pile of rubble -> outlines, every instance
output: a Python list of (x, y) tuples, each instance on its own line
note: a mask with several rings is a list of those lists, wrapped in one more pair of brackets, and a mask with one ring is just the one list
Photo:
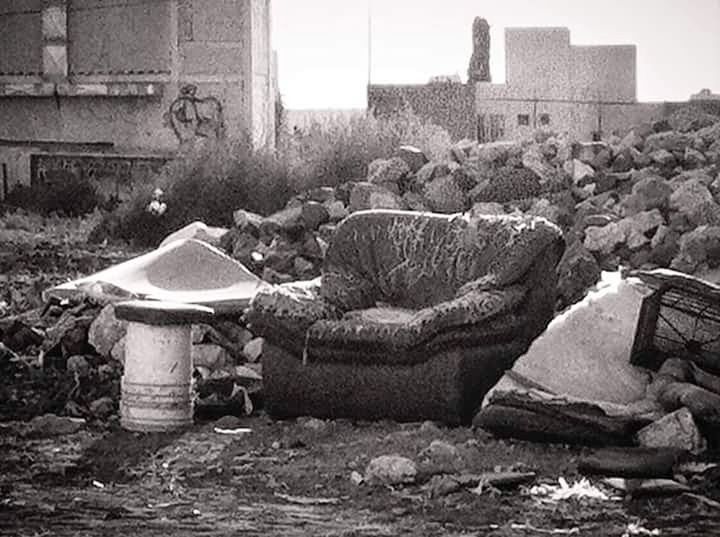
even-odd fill
[[(102, 424), (117, 422), (119, 415), (120, 383), (124, 360), (124, 340), (128, 322), (116, 319), (113, 304), (101, 305), (91, 297), (70, 300), (51, 300), (44, 308), (0, 319), (0, 372), (5, 380), (0, 387), (0, 420), (23, 420), (42, 415), (61, 415)], [(228, 412), (249, 414), (261, 402), (262, 372), (260, 360), (264, 342), (232, 319), (219, 319), (211, 325), (194, 325), (192, 331), (195, 400), (198, 411), (211, 417)]]
[[(370, 163), (367, 177), (332, 187), (319, 187), (292, 198), (283, 210), (266, 217), (243, 210), (235, 211), (233, 229), (207, 237), (270, 284), (318, 277), (329, 239), (339, 221), (357, 210), (386, 208), (447, 213), (528, 213), (545, 217), (562, 227), (569, 245), (560, 266), (559, 309), (578, 301), (600, 277), (601, 269), (668, 267), (695, 274), (720, 265), (720, 122), (691, 119), (671, 130), (667, 122), (636, 128), (625, 136), (592, 143), (576, 142), (565, 136), (539, 131), (530, 141), (481, 144), (466, 140), (450, 148), (444, 161), (429, 161), (419, 149), (401, 146), (392, 158)], [(15, 381), (3, 384), (0, 400), (6, 401), (0, 419), (25, 418), (48, 412), (104, 421), (117, 415), (125, 324), (114, 318), (111, 307), (86, 298), (79, 302), (55, 302), (21, 315), (0, 318), (0, 370)], [(199, 407), (226, 409), (233, 405), (247, 413), (260, 401), (263, 339), (255, 337), (238, 319), (225, 319), (211, 325), (193, 328), (193, 350)]]
[(685, 131), (672, 130), (666, 121), (636, 128), (622, 138), (615, 136), (600, 142), (576, 142), (565, 136), (542, 131), (527, 141), (480, 144), (466, 140), (449, 149), (447, 160), (428, 162), (422, 152), (409, 147), (400, 147), (393, 158), (371, 162), (366, 178), (331, 187), (316, 188), (291, 199), (286, 208), (266, 218), (240, 209), (235, 215), (235, 227), (220, 240), (221, 247), (272, 284), (318, 276), (327, 240), (340, 220), (356, 210), (381, 208), (454, 213), (528, 213), (546, 217), (564, 228), (569, 246), (561, 266), (560, 307), (576, 302), (598, 278), (601, 270), (616, 270), (619, 266), (647, 269), (669, 267), (689, 273), (700, 273), (720, 264), (720, 122), (711, 123), (707, 117), (673, 122)]

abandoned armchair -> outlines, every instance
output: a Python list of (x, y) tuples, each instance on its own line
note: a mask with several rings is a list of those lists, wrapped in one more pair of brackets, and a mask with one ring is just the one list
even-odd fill
[(320, 279), (262, 288), (252, 301), (246, 315), (253, 330), (266, 338), (267, 346), (263, 358), (266, 407), (271, 415), (282, 417), (309, 415), (326, 418), (391, 419), (402, 421), (435, 420), (451, 424), (468, 423), (486, 393), (541, 332), (552, 318), (557, 284), (556, 267), (566, 247), (560, 229), (543, 218), (524, 216), (466, 216), (382, 210), (356, 212), (339, 224), (327, 251)]

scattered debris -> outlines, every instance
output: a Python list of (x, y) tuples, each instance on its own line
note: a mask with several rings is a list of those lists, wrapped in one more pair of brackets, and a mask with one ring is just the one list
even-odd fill
[(303, 505), (335, 505), (341, 502), (341, 498), (324, 498), (312, 497), (296, 496), (280, 493), (274, 493), (274, 495), (288, 502)]
[(562, 477), (559, 477), (557, 485), (549, 484), (542, 484), (531, 487), (528, 492), (534, 496), (541, 496), (543, 500), (553, 502), (564, 501), (572, 499), (587, 499), (605, 501), (618, 500), (619, 498), (610, 496), (585, 478), (580, 479), (571, 485)]
[(642, 526), (637, 523), (629, 523), (622, 537), (641, 536), (657, 536), (661, 535), (661, 531), (656, 528), (652, 530), (649, 530)]
[(247, 434), (252, 432), (252, 428), (243, 428), (227, 429), (218, 427), (214, 427), (213, 431), (219, 434), (230, 435), (240, 435)]

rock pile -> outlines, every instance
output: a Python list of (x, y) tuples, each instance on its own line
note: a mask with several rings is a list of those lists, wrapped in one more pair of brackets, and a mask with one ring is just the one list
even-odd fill
[[(124, 355), (124, 339), (128, 323), (116, 319), (112, 303), (102, 306), (89, 298), (73, 300), (53, 300), (43, 308), (0, 319), (0, 372), (5, 380), (0, 385), (0, 421), (24, 419), (46, 414), (61, 415), (105, 424), (117, 422)], [(194, 377), (197, 409), (209, 415), (228, 412), (251, 413), (260, 396), (262, 384), (261, 357), (264, 343), (234, 320), (222, 319), (210, 325), (193, 326), (193, 343), (192, 352), (195, 369)]]
[[(528, 213), (546, 217), (564, 228), (569, 246), (560, 268), (559, 308), (578, 300), (599, 277), (600, 269), (669, 267), (689, 273), (699, 273), (720, 264), (720, 122), (710, 123), (708, 119), (680, 115), (672, 120), (636, 128), (622, 137), (614, 136), (599, 142), (577, 142), (567, 137), (540, 130), (532, 139), (519, 142), (500, 142), (481, 144), (466, 140), (450, 148), (446, 160), (428, 162), (418, 150), (401, 147), (392, 158), (371, 162), (366, 178), (332, 187), (316, 188), (293, 198), (281, 212), (265, 217), (239, 210), (235, 216), (236, 226), (220, 241), (223, 248), (272, 284), (319, 276), (323, 254), (336, 223), (352, 212), (364, 209), (398, 209), (452, 213)], [(668, 130), (672, 123), (684, 130)]]

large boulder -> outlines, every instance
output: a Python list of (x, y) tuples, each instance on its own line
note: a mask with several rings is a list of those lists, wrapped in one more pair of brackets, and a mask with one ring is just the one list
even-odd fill
[(480, 161), (486, 162), (491, 164), (504, 165), (510, 156), (520, 156), (522, 153), (522, 148), (519, 142), (513, 141), (499, 141), (480, 144), (474, 153)]
[(675, 151), (684, 152), (686, 148), (690, 145), (692, 140), (689, 135), (674, 131), (667, 131), (649, 135), (645, 141), (645, 150), (650, 153), (657, 150)]
[(558, 276), (558, 306), (562, 309), (580, 300), (592, 286), (598, 282), (601, 276), (601, 269), (595, 258), (583, 245), (580, 241), (574, 241), (566, 250), (557, 268)]
[(355, 184), (350, 196), (349, 208), (350, 212), (354, 212), (367, 209), (406, 209), (405, 201), (396, 193), (382, 186), (368, 182), (359, 182)]
[(671, 268), (688, 273), (693, 273), (697, 271), (718, 266), (720, 263), (720, 226), (707, 226), (701, 226), (681, 236), (679, 240), (679, 246), (680, 250), (677, 256), (673, 260), (671, 264)]
[(448, 163), (436, 161), (431, 161), (420, 168), (416, 174), (416, 182), (421, 185), (429, 182), (436, 178), (445, 176), (451, 174), (451, 168)]
[(641, 179), (634, 184), (632, 188), (631, 194), (622, 201), (624, 212), (628, 215), (653, 209), (659, 209), (663, 210), (667, 208), (672, 189), (666, 180), (658, 176), (652, 175)]
[(654, 151), (649, 152), (648, 155), (651, 161), (663, 167), (668, 168), (673, 167), (676, 163), (676, 159), (672, 152), (665, 149), (659, 149)]
[(425, 154), (421, 150), (416, 147), (408, 145), (403, 145), (396, 150), (394, 156), (403, 160), (408, 166), (410, 173), (415, 173), (423, 167), (429, 160)]
[(610, 254), (620, 246), (625, 245), (631, 250), (636, 250), (650, 243), (653, 236), (659, 227), (665, 223), (662, 213), (657, 209), (645, 211), (626, 217), (619, 221), (610, 223), (604, 226), (591, 226), (586, 229), (584, 245), (589, 251), (605, 254)]
[(566, 162), (564, 168), (567, 173), (572, 177), (573, 184), (577, 186), (582, 186), (594, 182), (595, 176), (595, 171), (592, 166), (578, 159), (573, 159)]
[(664, 219), (661, 213), (657, 208), (650, 211), (646, 211), (627, 217), (621, 221), (626, 227), (627, 232), (626, 245), (631, 250), (636, 250), (650, 244), (653, 237), (659, 227), (665, 223)]
[(378, 159), (370, 163), (368, 170), (367, 181), (373, 184), (382, 186), (399, 195), (401, 188), (401, 184), (411, 172), (411, 168), (403, 158), (398, 157), (394, 157), (389, 159)]
[(627, 230), (624, 224), (617, 222), (612, 222), (603, 226), (590, 226), (585, 229), (585, 233), (584, 246), (587, 250), (601, 254), (609, 254), (625, 242), (627, 235)]
[(539, 178), (539, 182), (542, 184), (550, 183), (557, 177), (556, 169), (547, 162), (541, 150), (540, 146), (536, 145), (532, 145), (526, 149), (522, 156), (522, 165), (529, 170), (530, 170)]
[(467, 202), (467, 198), (462, 189), (458, 186), (457, 182), (453, 176), (445, 176), (434, 180), (425, 186), (424, 197), (425, 202), (434, 212), (445, 213), (452, 213), (461, 212), (466, 209)]
[(669, 199), (669, 205), (670, 209), (683, 213), (690, 213), (694, 208), (703, 203), (708, 202), (714, 202), (714, 198), (707, 186), (697, 179), (691, 179), (680, 184), (671, 195)]
[(481, 183), (471, 191), (470, 195), (472, 200), (476, 202), (494, 202), (503, 203), (515, 200), (538, 197), (543, 191), (543, 187), (538, 176), (531, 170), (524, 168), (517, 168), (503, 167), (494, 171), (488, 181)]

